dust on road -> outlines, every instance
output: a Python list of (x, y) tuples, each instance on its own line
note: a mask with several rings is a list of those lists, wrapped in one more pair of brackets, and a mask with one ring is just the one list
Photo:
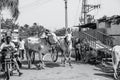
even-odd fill
[[(67, 65), (66, 67), (62, 67), (60, 64), (60, 62), (59, 60), (55, 63), (50, 62), (52, 61), (48, 61), (44, 64), (46, 64), (46, 68), (42, 70), (37, 70), (35, 66), (33, 64), (31, 69), (26, 68), (28, 67), (27, 64), (24, 64), (22, 69), (21, 70), (23, 73), (23, 75), (19, 77), (17, 73), (18, 72), (13, 72), (17, 74), (14, 74), (14, 76), (12, 76), (10, 80), (113, 80), (113, 72), (104, 73), (101, 68), (97, 67), (93, 65), (80, 63), (81, 62), (75, 62), (73, 59), (72, 64), (73, 67), (72, 68)], [(1, 78), (0, 80), (2, 80)]]

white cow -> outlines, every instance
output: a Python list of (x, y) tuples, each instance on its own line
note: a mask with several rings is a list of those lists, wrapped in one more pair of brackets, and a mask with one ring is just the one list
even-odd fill
[(118, 74), (117, 69), (119, 68), (120, 56), (120, 46), (118, 45), (117, 45), (113, 47), (112, 50), (112, 60), (114, 71), (114, 78), (117, 79), (118, 78)]

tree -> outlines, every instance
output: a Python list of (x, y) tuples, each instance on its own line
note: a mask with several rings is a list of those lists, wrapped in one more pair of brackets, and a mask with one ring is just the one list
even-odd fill
[(19, 36), (23, 38), (26, 38), (31, 36), (35, 36), (36, 35), (41, 36), (44, 30), (45, 30), (44, 26), (36, 24), (33, 24), (30, 28), (29, 25), (25, 24), (25, 25), (20, 27), (19, 32), (20, 33)]
[[(16, 21), (19, 15), (19, 9), (18, 9), (19, 0), (0, 0), (0, 28), (1, 28), (1, 13), (6, 8), (10, 10), (12, 17)], [(0, 30), (0, 35), (1, 35), (1, 30)], [(1, 38), (0, 38), (1, 39)], [(0, 41), (1, 41), (1, 40)]]
[(30, 36), (35, 36), (36, 35), (40, 36), (44, 30), (45, 28), (41, 25), (37, 25), (39, 24), (34, 23), (32, 27), (29, 28), (29, 32), (28, 32)]
[(66, 32), (66, 28), (63, 27), (63, 28), (56, 30), (55, 33), (57, 36), (64, 36)]
[(24, 26), (25, 29), (28, 29), (29, 27), (28, 23), (27, 25), (26, 23)]
[(14, 20), (18, 20), (17, 19), (19, 15), (19, 9), (18, 8), (19, 0), (0, 0), (0, 11), (1, 13), (3, 9), (4, 10), (6, 8), (10, 10), (12, 17)]
[(11, 19), (7, 19), (1, 22), (1, 29), (12, 29), (12, 30), (20, 28), (19, 27), (19, 25), (14, 23), (15, 22)]

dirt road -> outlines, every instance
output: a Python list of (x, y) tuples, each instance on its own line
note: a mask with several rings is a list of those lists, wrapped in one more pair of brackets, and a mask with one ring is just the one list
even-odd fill
[[(50, 62), (52, 61), (48, 61), (44, 64), (46, 64), (46, 68), (42, 70), (37, 70), (35, 66), (33, 65), (31, 69), (28, 69), (26, 64), (23, 64), (23, 68), (21, 70), (23, 73), (23, 75), (19, 77), (17, 73), (18, 72), (13, 72), (15, 73), (14, 76), (12, 76), (10, 80), (113, 80), (113, 74), (110, 68), (108, 71), (106, 67), (106, 69), (104, 67), (104, 69), (102, 68), (101, 70), (100, 66), (96, 66), (87, 64), (83, 64), (79, 62), (75, 62), (73, 59), (72, 64), (73, 67), (69, 67), (68, 64), (66, 67), (62, 67), (60, 64), (60, 60), (59, 60), (55, 63)], [(0, 80), (2, 80), (1, 78)], [(106, 74), (105, 72), (106, 71)]]

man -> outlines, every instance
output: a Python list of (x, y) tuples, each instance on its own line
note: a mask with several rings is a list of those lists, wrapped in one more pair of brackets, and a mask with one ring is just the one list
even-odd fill
[(51, 42), (49, 40), (50, 32), (47, 28), (45, 31), (45, 39), (48, 44), (51, 45)]
[(59, 45), (60, 47), (60, 44), (56, 35), (56, 34), (52, 32), (47, 29), (45, 32), (47, 36), (46, 37), (46, 41), (48, 42), (52, 49), (53, 54), (54, 52), (55, 51), (57, 46)]
[(78, 61), (80, 61), (81, 57), (80, 53), (81, 55), (80, 46), (81, 46), (80, 43), (80, 38), (76, 38), (74, 44), (75, 52), (76, 56), (75, 60)]
[[(9, 36), (7, 36), (5, 40), (5, 43), (2, 44), (0, 48), (0, 51), (2, 51), (4, 47), (12, 47), (16, 52), (16, 49), (14, 43), (11, 42), (11, 37)], [(18, 63), (17, 63), (16, 59), (13, 59), (14, 63), (15, 61), (16, 68), (19, 74), (20, 77), (22, 74), (19, 69)], [(4, 60), (1, 62), (4, 62), (5, 56), (3, 52), (2, 56), (2, 60)], [(2, 65), (2, 69), (4, 69), (4, 67), (6, 66)]]
[(82, 45), (83, 49), (82, 47), (83, 60), (81, 61), (84, 61), (86, 64), (88, 61), (88, 57), (90, 56), (88, 56), (90, 52), (90, 50), (89, 43), (87, 38), (84, 38), (82, 41)]
[[(56, 44), (58, 41), (57, 36), (55, 35), (56, 34), (48, 30), (46, 30), (46, 33), (48, 41), (51, 45)], [(52, 41), (50, 41), (50, 39), (52, 36)]]
[(52, 35), (55, 42), (56, 44), (58, 41), (58, 39), (55, 33), (51, 32), (51, 36)]
[(67, 32), (65, 36), (65, 41), (66, 41), (68, 45), (72, 44), (72, 33), (70, 27), (69, 29), (68, 27)]
[(25, 43), (20, 37), (19, 40), (19, 54), (21, 59), (24, 59), (24, 43)]

